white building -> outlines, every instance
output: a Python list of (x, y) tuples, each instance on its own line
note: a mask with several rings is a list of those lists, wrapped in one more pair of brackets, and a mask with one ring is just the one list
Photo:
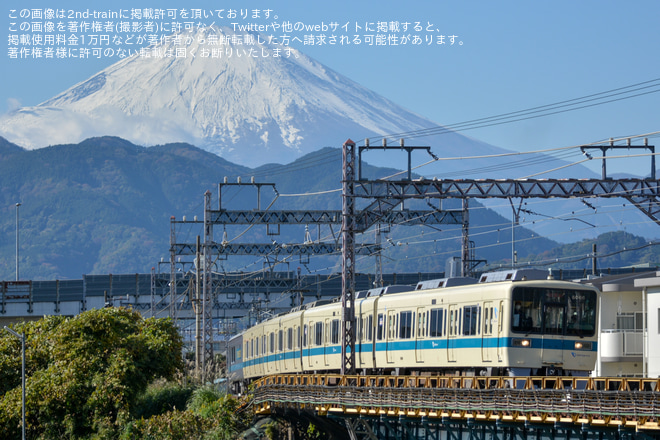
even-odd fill
[[(631, 377), (635, 376), (639, 377), (646, 376), (644, 341), (644, 321), (645, 301), (643, 289), (636, 283), (656, 276), (656, 272), (650, 271), (600, 277), (581, 281), (596, 286), (602, 292), (599, 325), (598, 360), (593, 376), (600, 376), (613, 377), (624, 376)], [(660, 281), (658, 281), (659, 288), (660, 292)]]
[(660, 377), (660, 272), (653, 272), (653, 276), (648, 277), (635, 280), (635, 287), (640, 288), (642, 292), (642, 297), (644, 301), (643, 308), (645, 315), (645, 321), (644, 326), (646, 329), (644, 340), (644, 359), (645, 365), (644, 376), (652, 378)]

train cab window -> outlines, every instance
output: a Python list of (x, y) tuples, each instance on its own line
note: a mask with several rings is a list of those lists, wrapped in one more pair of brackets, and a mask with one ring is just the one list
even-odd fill
[(331, 321), (331, 341), (329, 341), (333, 344), (338, 344), (339, 342), (339, 330), (340, 328), (338, 319), (336, 319)]
[(511, 326), (512, 331), (531, 333), (541, 333), (561, 335), (594, 336), (595, 331), (597, 296), (596, 292), (589, 290), (559, 289), (536, 287), (520, 287), (513, 290)]
[(400, 313), (399, 322), (399, 339), (409, 339), (413, 337), (413, 325), (414, 315), (412, 311), (404, 311)]
[(384, 315), (382, 314), (378, 314), (377, 323), (377, 340), (383, 340), (384, 334)]
[(430, 309), (429, 324), (429, 328), (428, 333), (429, 337), (442, 337), (443, 333), (443, 309)]
[(462, 334), (466, 336), (477, 335), (480, 327), (480, 315), (481, 311), (479, 305), (472, 305), (463, 307), (463, 330)]
[(369, 315), (366, 320), (366, 329), (365, 327), (366, 339), (368, 341), (372, 341), (373, 333), (373, 316)]
[(323, 324), (322, 322), (319, 322), (315, 323), (315, 345), (320, 347), (323, 343)]

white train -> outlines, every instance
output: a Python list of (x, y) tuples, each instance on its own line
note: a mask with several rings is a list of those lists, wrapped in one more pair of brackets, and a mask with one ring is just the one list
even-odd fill
[[(592, 286), (549, 279), (544, 271), (530, 269), (486, 274), (478, 280), (470, 278), (454, 278), (420, 282), (415, 286), (393, 286), (361, 292), (356, 295), (356, 368), (362, 374), (409, 374), (413, 373), (499, 375), (586, 375), (594, 368), (597, 354), (597, 340), (599, 292)], [(240, 390), (241, 384), (262, 376), (281, 373), (338, 372), (341, 366), (341, 302), (317, 301), (256, 325), (231, 340), (228, 347), (230, 379), (235, 391)]]

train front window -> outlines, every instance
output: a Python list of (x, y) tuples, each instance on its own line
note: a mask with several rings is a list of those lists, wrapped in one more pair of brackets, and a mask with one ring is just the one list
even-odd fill
[(593, 336), (595, 332), (597, 295), (593, 290), (557, 289), (537, 287), (517, 287), (513, 289), (511, 327), (512, 331), (523, 333), (536, 333), (560, 335)]

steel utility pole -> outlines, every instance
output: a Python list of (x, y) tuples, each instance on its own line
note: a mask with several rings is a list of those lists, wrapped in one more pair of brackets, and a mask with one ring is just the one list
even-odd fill
[(16, 275), (15, 273), (16, 281), (19, 281), (19, 208), (21, 204), (22, 203), (16, 203), (16, 240), (15, 259)]
[(342, 359), (341, 374), (355, 374), (355, 331), (354, 326), (355, 294), (355, 235), (356, 231), (355, 222), (356, 217), (354, 192), (355, 180), (355, 143), (349, 138), (343, 145), (342, 188), (342, 293), (342, 342), (341, 353)]

